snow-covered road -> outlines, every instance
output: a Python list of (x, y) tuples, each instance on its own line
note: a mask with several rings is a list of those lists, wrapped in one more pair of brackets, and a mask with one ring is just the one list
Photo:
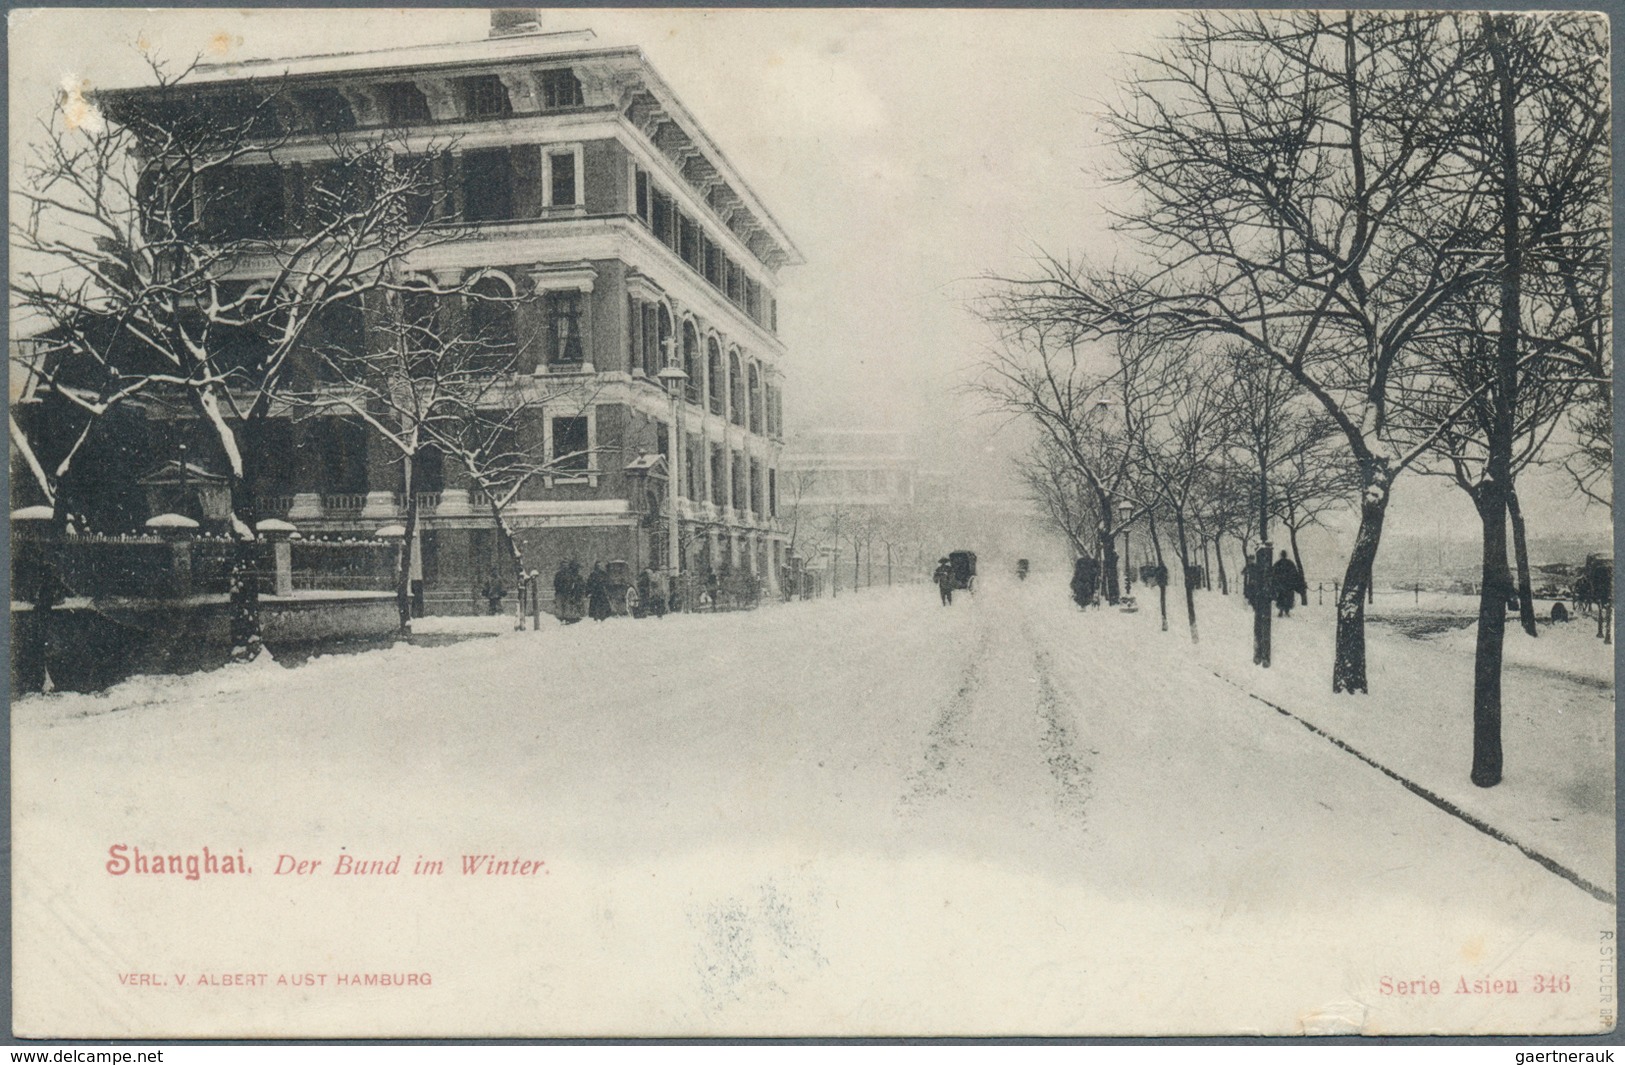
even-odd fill
[[(1148, 615), (1077, 611), (1051, 585), (990, 582), (945, 610), (920, 586), (729, 615), (551, 628), (433, 648), (415, 647), (127, 684), (105, 695), (26, 698), (12, 715), (18, 1027), (33, 1034), (524, 1034), (1241, 1033), (1597, 1030), (1611, 1004), (1611, 907), (1217, 678), (1181, 636), (1159, 633)], [(156, 853), (242, 853), (251, 874), (112, 876), (110, 845)], [(464, 855), (541, 862), (524, 875), (465, 874)], [(431, 973), (429, 986), (337, 981), (344, 974)], [(399, 857), (399, 872), (333, 875), (343, 863)], [(209, 974), (265, 974), (262, 983), (197, 986)]]

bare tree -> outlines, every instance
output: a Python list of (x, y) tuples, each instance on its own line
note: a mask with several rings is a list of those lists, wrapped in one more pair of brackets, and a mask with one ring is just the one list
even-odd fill
[(1361, 519), (1340, 599), (1333, 690), (1366, 691), (1364, 603), (1393, 481), (1425, 448), (1395, 446), (1388, 425), (1393, 396), (1413, 372), (1417, 336), (1445, 300), (1482, 278), (1493, 258), (1461, 245), (1462, 211), (1443, 210), (1431, 193), (1453, 143), (1438, 116), (1461, 116), (1450, 104), (1465, 86), (1455, 24), (1441, 15), (1303, 12), (1194, 14), (1157, 55), (1148, 57), (1109, 120), (1122, 162), (1120, 176), (1136, 198), (1117, 226), (1139, 244), (1141, 263), (1105, 271), (1050, 258), (1035, 276), (1005, 281), (1031, 319), (1066, 323), (1082, 335), (1105, 335), (1151, 322), (1194, 335), (1215, 334), (1252, 349), (1288, 373), (1339, 427), (1361, 479)]
[(1496, 257), (1493, 275), (1444, 304), (1445, 317), (1428, 337), (1434, 372), (1406, 410), (1446, 471), (1472, 499), (1482, 524), (1481, 586), (1475, 661), (1472, 781), (1483, 788), (1501, 781), (1501, 681), (1506, 604), (1516, 594), (1528, 629), (1534, 631), (1526, 548), (1516, 544), (1523, 578), (1515, 588), (1508, 569), (1508, 518), (1523, 537), (1515, 483), (1519, 471), (1538, 458), (1580, 387), (1598, 385), (1599, 350), (1608, 333), (1600, 315), (1608, 283), (1608, 122), (1606, 82), (1607, 25), (1593, 15), (1559, 13), (1546, 16), (1483, 15), (1463, 23), (1477, 32), (1463, 37), (1462, 52), (1471, 61), (1474, 123), (1466, 125), (1453, 147), (1464, 167), (1456, 185), (1438, 190), (1440, 196), (1481, 205), (1476, 240)]
[(1018, 475), (1050, 528), (1066, 541), (1075, 557), (1086, 556), (1097, 559), (1100, 550), (1099, 531), (1101, 520), (1096, 497), (1076, 468), (1052, 441), (1040, 440), (1016, 463)]
[[(343, 344), (325, 338), (311, 347), (319, 364), (313, 374), (294, 375), (285, 394), (290, 408), (300, 417), (344, 416), (365, 426), (376, 440), (398, 456), (401, 470), (405, 546), (397, 567), (396, 586), (400, 625), (406, 631), (411, 622), (411, 559), (420, 528), (420, 503), (416, 472), (428, 457), (442, 455), (442, 440), (467, 441), (470, 423), (482, 417), (481, 407), (493, 401), (499, 381), (507, 381), (526, 362), (524, 349), (510, 336), (456, 329), (457, 316), (437, 312), (441, 300), (519, 302), (462, 286), (443, 288), (419, 277), (390, 283), (364, 337), (350, 335)], [(533, 410), (538, 402), (533, 396), (519, 402), (519, 409)]]
[(1191, 534), (1202, 503), (1202, 491), (1216, 460), (1230, 447), (1231, 422), (1223, 388), (1231, 367), (1190, 344), (1154, 335), (1138, 335), (1119, 347), (1127, 415), (1126, 424), (1135, 446), (1133, 473), (1141, 497), (1153, 503), (1153, 523), (1158, 512), (1174, 524), (1174, 541), (1180, 562), (1189, 631), (1193, 644), (1199, 640), (1195, 603)]
[(290, 137), (287, 105), (276, 86), (237, 86), (229, 92), (196, 90), (156, 66), (151, 88), (107, 97), (97, 121), (67, 125), (54, 116), (19, 193), (31, 209), (13, 228), (14, 245), (26, 261), (14, 286), (14, 303), (50, 323), (46, 361), (61, 378), (101, 375), (102, 385), (74, 400), (93, 418), (133, 395), (160, 391), (179, 398), (212, 434), (230, 488), (233, 543), (231, 641), (233, 659), (253, 659), (260, 649), (255, 489), (282, 386), (311, 326), (328, 311), (383, 287), (407, 257), (455, 235), (432, 225), (420, 205), (433, 186), (425, 166), (400, 158), (384, 141), (334, 141), (295, 206), (282, 199), (277, 150)]
[[(1093, 497), (1092, 505), (1099, 518), (1099, 536), (1105, 573), (1105, 593), (1109, 602), (1118, 602), (1116, 536), (1119, 524), (1128, 524), (1144, 513), (1144, 504), (1135, 499), (1132, 475), (1137, 446), (1127, 421), (1136, 398), (1129, 391), (1145, 384), (1120, 373), (1116, 347), (1128, 342), (1121, 336), (1106, 344), (1080, 345), (1076, 330), (1063, 319), (1050, 318), (1018, 289), (1002, 288), (991, 292), (981, 306), (982, 317), (1001, 333), (1001, 344), (984, 360), (982, 376), (971, 386), (996, 411), (1025, 418), (1038, 430), (1041, 439), (1067, 461)], [(1117, 512), (1123, 502), (1131, 507), (1126, 516)]]

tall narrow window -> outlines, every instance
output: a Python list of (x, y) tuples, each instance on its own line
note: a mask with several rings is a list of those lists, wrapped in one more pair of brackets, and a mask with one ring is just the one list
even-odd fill
[(723, 415), (726, 396), (726, 380), (724, 376), (719, 344), (713, 336), (708, 341), (707, 374), (707, 383), (709, 391), (709, 409), (712, 414)]
[(700, 376), (698, 333), (692, 321), (686, 321), (683, 330), (683, 345), (682, 368), (687, 377), (684, 388), (686, 402), (699, 405), (702, 392)]
[(684, 214), (678, 213), (679, 225), (679, 255), (684, 261), (697, 270), (701, 269), (699, 231), (695, 222)]
[(701, 470), (701, 445), (698, 437), (691, 434), (687, 438), (684, 455), (684, 479), (686, 486), (685, 494), (689, 499), (700, 500), (703, 495), (704, 476)]
[(749, 364), (749, 420), (751, 432), (758, 434), (763, 433), (763, 408), (760, 373), (757, 364), (753, 362)]
[(736, 425), (743, 427), (745, 423), (745, 384), (741, 369), (738, 352), (730, 352), (728, 364), (730, 420)]
[(707, 237), (703, 242), (704, 267), (703, 272), (708, 282), (714, 287), (720, 287), (720, 279), (721, 255), (716, 244)]
[(486, 276), (473, 286), (467, 299), (469, 326), (478, 346), (471, 368), (490, 373), (501, 372), (510, 368), (518, 347), (515, 317), (514, 292), (500, 278)]
[(648, 172), (638, 168), (635, 175), (634, 197), (635, 201), (635, 212), (645, 225), (651, 225), (650, 182)]
[(581, 332), (581, 295), (577, 290), (547, 292), (545, 299), (548, 335), (548, 360), (550, 365), (557, 366), (579, 365), (585, 360)]
[(550, 185), (550, 204), (555, 207), (576, 205), (578, 201), (577, 192), (577, 179), (576, 156), (572, 150), (561, 152), (550, 152), (548, 156)]
[(556, 469), (565, 472), (586, 473), (589, 468), (589, 443), (588, 420), (586, 416), (554, 417), (551, 424), (552, 439), (552, 459)]
[(769, 517), (778, 517), (778, 506), (776, 469), (769, 468), (767, 472), (768, 484), (767, 500)]
[(724, 494), (726, 489), (724, 465), (724, 452), (720, 445), (712, 443), (710, 457), (711, 479), (711, 501), (714, 505), (721, 506), (724, 502)]
[(640, 365), (646, 374), (657, 373), (659, 364), (658, 354), (659, 338), (659, 327), (658, 323), (659, 307), (654, 304), (644, 304), (643, 309), (643, 319), (644, 331)]
[(466, 221), (494, 221), (514, 218), (513, 195), (513, 179), (510, 155), (508, 148), (469, 150), (463, 154), (464, 213)]
[(628, 311), (627, 322), (627, 367), (632, 373), (641, 371), (640, 354), (641, 349), (640, 338), (642, 323), (641, 307), (634, 297), (629, 296), (627, 306)]
[(656, 237), (670, 246), (674, 243), (673, 206), (671, 198), (657, 189), (652, 193), (652, 228)]
[(742, 511), (746, 509), (748, 505), (746, 482), (746, 476), (747, 468), (742, 455), (738, 450), (731, 452), (731, 488), (732, 492), (730, 504), (733, 508)]
[(647, 370), (650, 376), (658, 374), (672, 354), (673, 328), (672, 318), (668, 308), (661, 304), (659, 311), (659, 339), (657, 359)]

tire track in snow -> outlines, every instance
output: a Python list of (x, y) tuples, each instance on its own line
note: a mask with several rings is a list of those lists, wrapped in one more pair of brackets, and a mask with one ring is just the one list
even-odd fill
[(902, 799), (902, 805), (906, 810), (930, 799), (942, 798), (949, 794), (953, 775), (949, 766), (958, 767), (963, 761), (962, 749), (972, 702), (982, 687), (983, 663), (991, 646), (987, 632), (983, 626), (971, 654), (967, 656), (957, 689), (946, 701), (937, 719), (928, 732), (921, 766), (910, 777), (909, 789)]
[[(1002, 616), (981, 619), (973, 651), (967, 656), (957, 689), (946, 700), (926, 739), (919, 769), (913, 773), (901, 804), (905, 811), (917, 811), (927, 800), (972, 798), (990, 786), (985, 765), (979, 775), (970, 764), (976, 757), (998, 757), (981, 746), (1019, 737), (1023, 760), (1034, 766), (1028, 792), (1040, 800), (1047, 789), (1049, 803), (1064, 821), (1081, 828), (1086, 822), (1091, 793), (1090, 770), (1079, 735), (1076, 712), (1082, 704), (1057, 676), (1050, 655), (1042, 648), (1020, 603), (988, 603), (999, 615), (1012, 610), (1019, 612), (1014, 624), (1006, 624)], [(1024, 650), (993, 663), (996, 634), (999, 648)], [(1005, 778), (1002, 786), (1019, 788), (1014, 779)]]
[(1082, 707), (1075, 695), (1057, 684), (1049, 654), (1038, 646), (1024, 616), (1022, 633), (1032, 651), (1034, 671), (1038, 689), (1037, 710), (1043, 729), (1040, 735), (1040, 746), (1050, 775), (1056, 786), (1055, 802), (1058, 809), (1081, 824), (1086, 823), (1089, 801), (1092, 792), (1089, 765), (1082, 759), (1076, 731), (1069, 719), (1068, 708)]

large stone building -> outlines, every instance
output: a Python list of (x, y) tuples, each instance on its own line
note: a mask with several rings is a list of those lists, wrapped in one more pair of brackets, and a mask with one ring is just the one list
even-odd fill
[[(683, 572), (747, 571), (772, 592), (786, 552), (778, 522), (784, 346), (778, 335), (778, 271), (801, 260), (794, 244), (636, 47), (600, 47), (589, 32), (543, 33), (519, 12), (496, 12), (486, 41), (201, 67), (185, 82), (199, 106), (229, 99), (234, 85), (278, 80), (295, 133), (277, 148), (275, 165), (243, 166), (238, 189), (246, 220), (278, 219), (294, 208), (303, 174), (331, 156), (333, 139), (387, 135), (400, 152), (431, 154), (444, 215), (460, 236), (413, 254), (407, 266), (443, 289), (466, 284), (495, 298), (443, 307), (521, 354), (514, 387), (527, 406), (523, 439), (541, 457), (559, 459), (560, 467), (532, 480), (505, 513), (529, 565), (547, 574), (563, 558), (667, 567), (669, 439), (677, 439)], [(285, 517), (307, 534), (368, 534), (400, 520), (404, 502), (401, 455), (353, 419), (321, 418), (281, 422), (257, 487), (260, 514)], [(496, 525), (460, 467), (430, 454), (413, 471), (423, 530), (414, 561), (431, 611), (468, 610), (500, 554)], [(155, 455), (171, 458), (186, 424), (150, 424)], [(656, 375), (670, 364), (687, 373), (680, 404), (674, 404)], [(370, 328), (359, 308), (348, 342), (369, 343)]]

